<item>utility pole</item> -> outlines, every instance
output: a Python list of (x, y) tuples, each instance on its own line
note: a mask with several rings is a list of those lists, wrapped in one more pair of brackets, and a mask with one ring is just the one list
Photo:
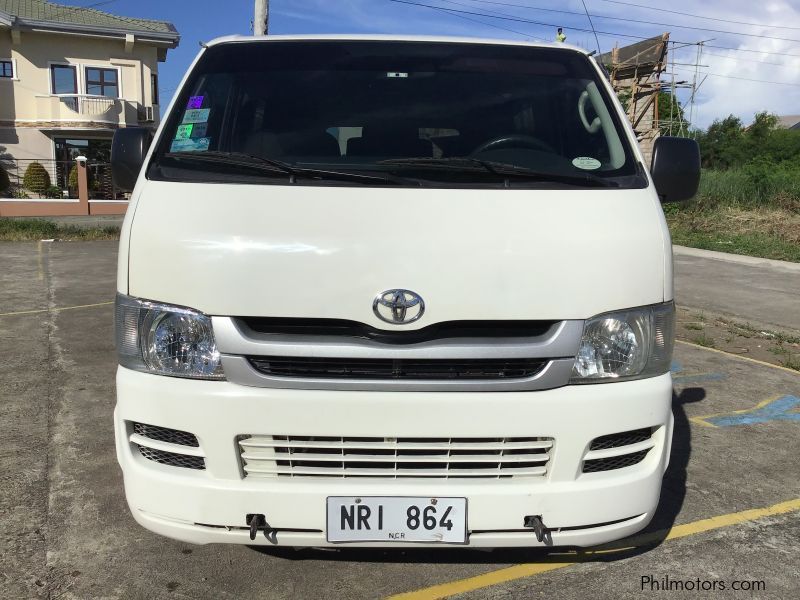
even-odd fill
[(269, 4), (269, 0), (255, 0), (253, 31), (254, 35), (264, 35), (268, 34)]

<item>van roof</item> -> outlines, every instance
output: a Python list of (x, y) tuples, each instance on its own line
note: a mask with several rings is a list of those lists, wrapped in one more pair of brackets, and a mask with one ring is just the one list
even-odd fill
[(301, 41), (334, 40), (351, 41), (355, 40), (376, 41), (440, 42), (449, 43), (464, 43), (477, 44), (555, 48), (578, 52), (589, 56), (589, 51), (579, 47), (559, 42), (534, 42), (513, 40), (470, 37), (398, 35), (374, 34), (305, 34), (303, 35), (277, 35), (259, 36), (233, 35), (218, 37), (205, 44), (206, 47), (228, 43), (257, 43), (275, 41)]

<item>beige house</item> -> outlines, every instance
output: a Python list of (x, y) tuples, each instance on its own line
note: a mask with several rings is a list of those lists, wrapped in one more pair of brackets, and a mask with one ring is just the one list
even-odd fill
[(60, 5), (40, 0), (0, 0), (0, 159), (13, 180), (22, 176), (27, 163), (34, 160), (41, 163), (50, 173), (52, 188), (60, 187), (63, 196), (70, 196), (69, 163), (79, 155), (88, 157), (89, 164), (108, 162), (113, 131), (120, 127), (142, 125), (155, 127), (159, 119), (158, 64), (166, 59), (168, 50), (177, 46), (180, 37), (171, 23), (117, 16), (94, 9)]

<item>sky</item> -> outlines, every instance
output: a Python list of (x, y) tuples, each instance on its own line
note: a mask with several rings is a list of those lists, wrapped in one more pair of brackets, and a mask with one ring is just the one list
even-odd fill
[[(470, 36), (525, 40), (553, 40), (558, 25), (564, 28), (568, 42), (593, 50), (599, 45), (602, 52), (669, 31), (676, 44), (672, 54), (676, 81), (693, 81), (698, 53), (697, 42), (705, 41), (697, 81), (703, 81), (696, 94), (692, 118), (694, 125), (705, 128), (715, 119), (734, 114), (749, 124), (756, 112), (764, 110), (781, 115), (800, 114), (800, 0), (670, 0), (465, 0), (270, 0), (270, 34), (313, 33), (387, 33)], [(172, 21), (181, 35), (180, 47), (168, 53), (167, 62), (160, 66), (161, 97), (170, 98), (199, 49), (199, 43), (227, 34), (250, 34), (253, 15), (253, 0), (112, 0), (97, 8), (120, 15)], [(89, 6), (100, 0), (56, 0), (61, 4)], [(584, 1), (598, 36), (596, 41), (584, 8)], [(688, 102), (689, 90), (680, 90), (679, 99)], [(406, 2), (430, 5), (435, 8), (417, 6)], [(671, 72), (661, 79), (671, 79)]]

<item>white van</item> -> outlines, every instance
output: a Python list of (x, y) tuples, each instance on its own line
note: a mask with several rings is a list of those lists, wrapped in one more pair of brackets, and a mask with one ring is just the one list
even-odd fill
[(153, 138), (146, 129), (121, 129), (114, 138), (112, 162), (116, 184), (132, 193), (120, 244), (116, 325), (119, 360), (115, 430), (128, 503), (137, 522), (154, 532), (187, 542), (311, 546), (352, 545), (587, 546), (627, 536), (649, 524), (657, 505), (672, 433), (670, 368), (674, 318), (671, 243), (660, 202), (685, 200), (695, 194), (699, 176), (699, 150), (692, 140), (661, 137), (656, 143), (650, 173), (601, 66), (581, 48), (502, 41), (376, 36), (222, 38), (202, 48)]

